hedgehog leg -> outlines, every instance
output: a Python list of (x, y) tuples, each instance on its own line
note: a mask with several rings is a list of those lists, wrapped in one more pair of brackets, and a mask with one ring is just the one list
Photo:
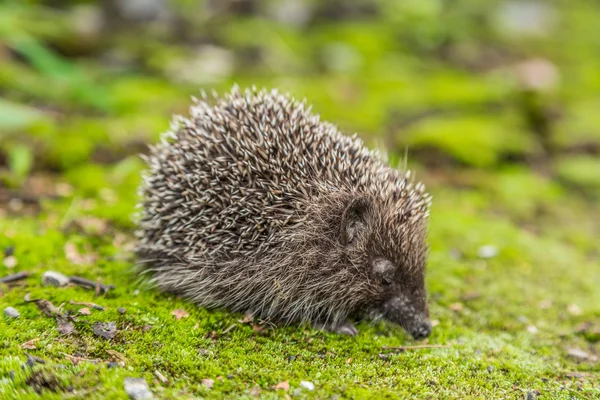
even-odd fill
[(331, 325), (320, 324), (318, 323), (312, 325), (316, 329), (335, 333), (343, 335), (354, 336), (358, 334), (358, 330), (351, 322), (347, 320), (347, 321), (341, 324), (335, 326)]

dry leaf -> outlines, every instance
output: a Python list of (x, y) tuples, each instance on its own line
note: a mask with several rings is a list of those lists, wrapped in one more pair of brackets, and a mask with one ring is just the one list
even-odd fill
[(35, 341), (36, 342), (42, 339), (39, 338), (35, 338), (33, 339), (28, 341), (22, 344), (21, 347), (25, 349), (36, 349)]
[(107, 349), (106, 352), (107, 354), (111, 355), (114, 360), (116, 360), (120, 361), (124, 363), (127, 361), (125, 357), (120, 353), (116, 351), (111, 349)]
[(171, 312), (171, 315), (174, 315), (176, 318), (176, 320), (180, 320), (181, 318), (185, 318), (189, 316), (189, 315), (185, 310), (181, 309), (176, 309)]
[(84, 308), (80, 308), (78, 311), (78, 313), (85, 315), (91, 315), (91, 310), (89, 308), (85, 307)]
[(116, 327), (116, 323), (111, 321), (112, 322), (104, 323), (99, 322), (93, 325), (93, 333), (106, 339), (109, 340), (115, 337), (117, 331)]
[(464, 308), (462, 303), (457, 302), (457, 303), (450, 304), (448, 307), (450, 310), (457, 312), (461, 312), (463, 309)]
[(204, 386), (210, 389), (211, 388), (212, 388), (214, 384), (214, 380), (210, 379), (202, 379), (202, 381), (201, 381)]
[(69, 335), (75, 332), (76, 332), (76, 330), (73, 324), (73, 323), (67, 321), (63, 319), (57, 319), (58, 324), (57, 328), (60, 333), (65, 335)]
[(289, 381), (283, 381), (281, 382), (280, 382), (274, 386), (274, 390), (283, 389), (281, 390), (288, 391), (290, 386), (289, 385)]

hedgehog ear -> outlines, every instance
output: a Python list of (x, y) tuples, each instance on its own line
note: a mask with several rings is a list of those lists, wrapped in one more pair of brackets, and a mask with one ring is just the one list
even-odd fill
[(367, 224), (367, 216), (371, 206), (370, 200), (364, 197), (355, 197), (347, 205), (342, 215), (340, 231), (340, 240), (343, 245), (348, 246), (352, 246), (355, 244), (358, 237), (365, 229)]

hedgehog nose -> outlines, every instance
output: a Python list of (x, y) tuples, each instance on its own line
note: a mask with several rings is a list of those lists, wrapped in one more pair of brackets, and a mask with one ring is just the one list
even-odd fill
[(416, 329), (412, 332), (411, 333), (415, 340), (421, 340), (427, 338), (431, 333), (432, 327), (430, 322), (427, 321), (416, 327)]

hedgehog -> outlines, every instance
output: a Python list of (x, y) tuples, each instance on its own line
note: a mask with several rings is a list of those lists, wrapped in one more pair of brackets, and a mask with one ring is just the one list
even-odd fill
[(427, 232), (431, 197), (406, 169), (394, 169), (388, 165), (382, 152), (368, 149), (356, 135), (346, 137), (335, 125), (320, 120), (307, 104), (277, 90), (234, 88), (227, 95), (209, 97), (203, 91), (200, 99), (194, 98), (188, 117), (174, 116), (170, 128), (143, 158), (147, 165), (140, 191), (135, 251), (140, 269), (159, 290), (174, 293), (200, 306), (246, 313), (279, 325), (307, 323), (324, 330), (352, 336), (359, 332), (353, 323), (361, 320), (378, 321), (382, 319), (399, 325), (417, 340), (427, 337), (431, 331), (424, 278), (427, 254)]

